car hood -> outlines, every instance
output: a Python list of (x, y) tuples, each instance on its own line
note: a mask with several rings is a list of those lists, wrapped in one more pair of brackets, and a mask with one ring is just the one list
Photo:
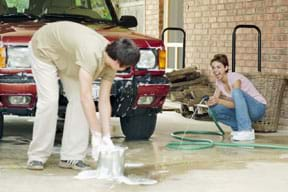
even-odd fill
[[(95, 30), (99, 33), (106, 37), (109, 41), (113, 41), (120, 38), (129, 38), (133, 40), (138, 46), (142, 48), (157, 47), (162, 47), (163, 45), (162, 41), (158, 39), (148, 36), (140, 34), (128, 29), (122, 27), (104, 24), (87, 24), (87, 26)], [(0, 23), (0, 43), (8, 44), (11, 43), (18, 43), (27, 44), (30, 40), (35, 31), (36, 31), (42, 26), (47, 24), (43, 22), (39, 22), (27, 21), (28, 22), (12, 23)]]

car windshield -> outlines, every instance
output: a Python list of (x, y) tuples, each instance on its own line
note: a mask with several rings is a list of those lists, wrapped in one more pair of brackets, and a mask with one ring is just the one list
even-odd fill
[(99, 0), (0, 0), (0, 19), (25, 19), (32, 20), (37, 18), (41, 19), (42, 18), (48, 19), (53, 18), (54, 20), (66, 18), (71, 19), (82, 19), (88, 21), (113, 21), (113, 13), (111, 13), (111, 5), (106, 4), (111, 1)]

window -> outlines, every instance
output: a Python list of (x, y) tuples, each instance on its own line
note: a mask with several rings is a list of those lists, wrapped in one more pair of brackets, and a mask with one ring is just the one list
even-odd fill
[(18, 11), (16, 12), (23, 13), (29, 6), (29, 0), (6, 0), (6, 2), (9, 10), (10, 9), (15, 9)]
[(91, 4), (92, 10), (96, 12), (100, 15), (101, 15), (102, 18), (105, 19), (111, 20), (112, 18), (110, 14), (109, 10), (105, 2), (105, 0), (91, 0)]

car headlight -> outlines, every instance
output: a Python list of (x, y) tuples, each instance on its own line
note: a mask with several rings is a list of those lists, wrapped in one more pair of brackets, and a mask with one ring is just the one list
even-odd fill
[(150, 105), (154, 100), (154, 96), (143, 96), (139, 97), (139, 98), (137, 102), (138, 105)]
[(8, 100), (11, 105), (28, 105), (31, 101), (31, 96), (10, 96), (9, 95)]
[(31, 66), (31, 59), (29, 53), (28, 47), (24, 46), (9, 46), (7, 52), (7, 56), (8, 60), (7, 61), (7, 67), (12, 68), (30, 68)]
[(155, 68), (156, 64), (157, 59), (156, 61), (156, 54), (152, 51), (154, 50), (144, 49), (142, 50), (140, 50), (140, 59), (136, 66), (139, 69), (150, 69)]

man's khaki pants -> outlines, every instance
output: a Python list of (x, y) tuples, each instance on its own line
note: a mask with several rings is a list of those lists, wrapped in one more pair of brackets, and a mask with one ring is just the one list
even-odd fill
[[(42, 62), (33, 56), (31, 48), (30, 50), (32, 57), (32, 69), (34, 78), (36, 82), (38, 100), (33, 130), (33, 137), (28, 150), (28, 161), (37, 160), (45, 163), (52, 152), (54, 143), (57, 121), (59, 90), (57, 67), (52, 64), (47, 64)], [(70, 78), (62, 75), (60, 78), (62, 82), (65, 94), (69, 101), (66, 112), (62, 142), (62, 145), (60, 157), (61, 160), (80, 160), (84, 159), (88, 145), (89, 135), (89, 129), (87, 121), (82, 108), (80, 97), (80, 82), (76, 79)]]

